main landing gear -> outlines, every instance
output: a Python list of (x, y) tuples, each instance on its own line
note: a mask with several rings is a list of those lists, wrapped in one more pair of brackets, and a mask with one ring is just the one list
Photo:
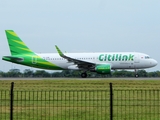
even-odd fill
[(88, 73), (85, 72), (81, 73), (81, 77), (84, 78), (88, 77), (87, 76), (87, 74)]

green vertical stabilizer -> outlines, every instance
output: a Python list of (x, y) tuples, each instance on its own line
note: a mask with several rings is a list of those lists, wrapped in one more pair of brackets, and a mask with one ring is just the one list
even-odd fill
[(5, 30), (8, 41), (8, 42), (10, 49), (11, 55), (27, 54), (33, 54), (35, 53), (31, 51), (25, 44), (18, 36), (13, 30)]

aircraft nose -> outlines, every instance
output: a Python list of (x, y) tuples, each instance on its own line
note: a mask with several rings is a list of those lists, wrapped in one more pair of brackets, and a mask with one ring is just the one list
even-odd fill
[(155, 66), (159, 63), (155, 60), (153, 60), (152, 64), (153, 62), (153, 66)]

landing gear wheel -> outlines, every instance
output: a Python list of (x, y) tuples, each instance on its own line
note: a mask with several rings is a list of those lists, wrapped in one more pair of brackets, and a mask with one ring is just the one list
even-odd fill
[(138, 78), (140, 76), (137, 74), (135, 74), (135, 77)]
[(81, 73), (81, 77), (84, 78), (88, 77), (87, 76), (87, 73)]

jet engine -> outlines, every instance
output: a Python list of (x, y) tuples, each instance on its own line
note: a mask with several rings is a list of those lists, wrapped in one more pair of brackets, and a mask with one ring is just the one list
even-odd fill
[(97, 73), (104, 74), (110, 74), (111, 72), (111, 65), (109, 64), (99, 64), (101, 65), (96, 65), (95, 70)]

